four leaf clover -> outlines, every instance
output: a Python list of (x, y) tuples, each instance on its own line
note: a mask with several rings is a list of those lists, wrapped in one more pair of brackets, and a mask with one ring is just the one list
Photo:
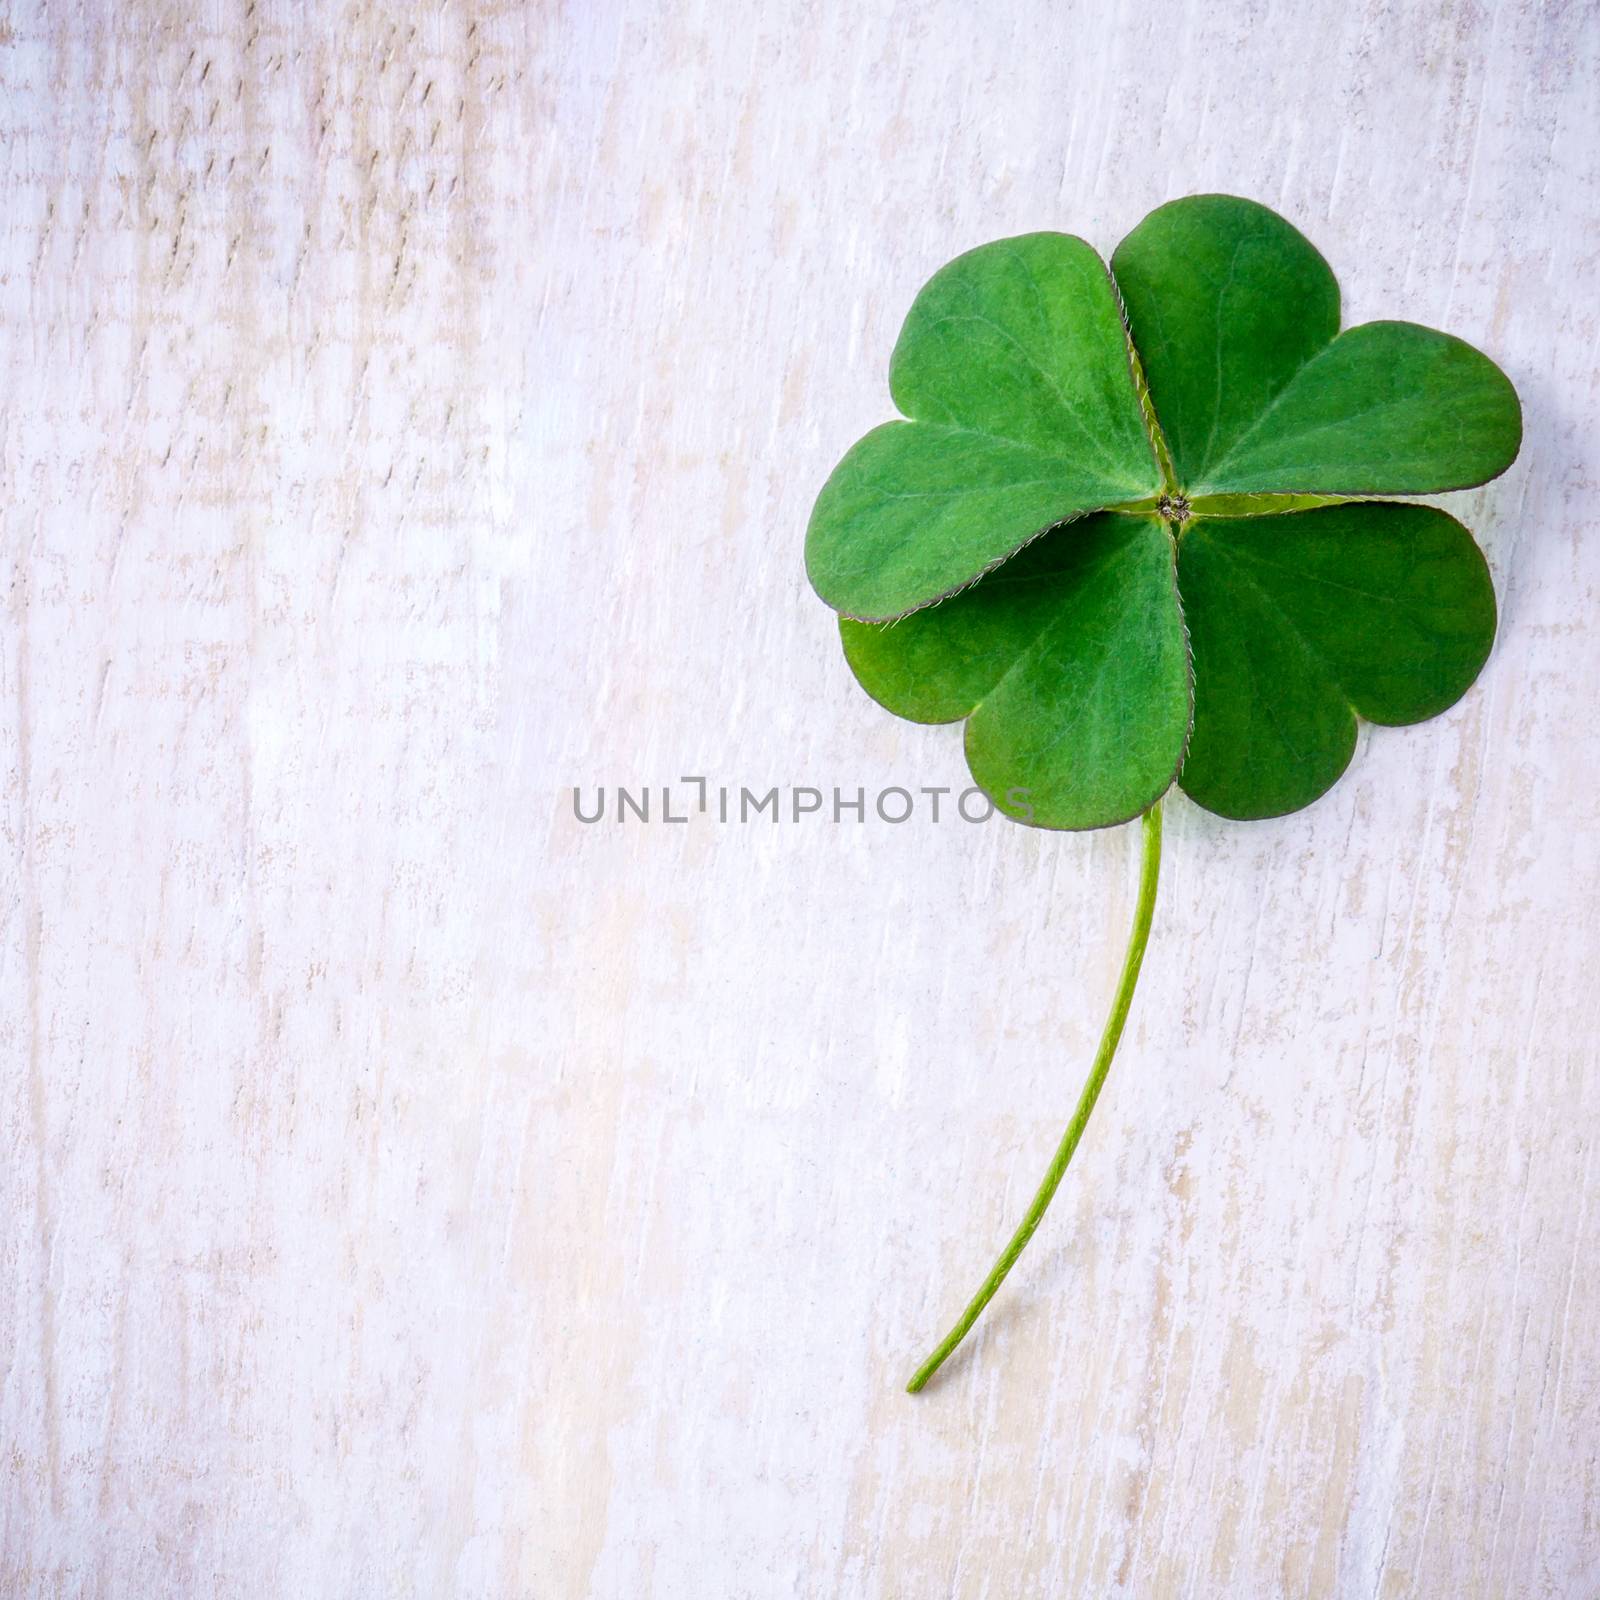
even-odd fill
[(1353, 753), (1358, 715), (1383, 725), (1423, 721), (1454, 703), (1478, 674), (1494, 637), (1495, 603), (1487, 568), (1468, 531), (1441, 510), (1372, 498), (1471, 487), (1504, 471), (1520, 446), (1520, 410), (1513, 386), (1485, 356), (1456, 338), (1406, 322), (1371, 322), (1340, 332), (1339, 288), (1325, 260), (1285, 219), (1247, 199), (1200, 195), (1159, 207), (1114, 252), (1110, 272), (1083, 240), (1044, 232), (982, 246), (947, 264), (918, 294), (892, 356), (890, 391), (907, 419), (873, 430), (846, 455), (820, 493), (807, 536), (807, 568), (818, 594), (841, 615), (846, 658), (868, 692), (894, 712), (918, 722), (964, 721), (972, 775), (1004, 810), (1010, 789), (1027, 789), (1033, 822), (1071, 830), (1136, 818), (1176, 781), (1199, 804), (1228, 818), (1264, 818), (1305, 807), (1336, 782)]
[(849, 451), (818, 495), (805, 552), (813, 587), (839, 615), (847, 662), (871, 695), (897, 714), (924, 723), (963, 721), (972, 775), (1002, 811), (1046, 827), (1086, 830), (1142, 817), (1143, 852), (1135, 920), (1108, 1023), (1076, 1109), (1031, 1205), (979, 1291), (908, 1385), (918, 1391), (969, 1331), (1037, 1229), (1083, 1133), (1122, 1034), (1152, 923), (1161, 849), (1161, 799), (1175, 782), (1198, 804), (1229, 819), (1269, 818), (1305, 807), (1335, 784), (1353, 754), (1358, 720), (1405, 725), (1437, 715), (1465, 693), (1489, 655), (1497, 613), (1487, 565), (1467, 530), (1440, 509), (1381, 498), (1472, 487), (1504, 471), (1521, 444), (1520, 404), (1507, 378), (1460, 339), (1406, 322), (1373, 322), (1341, 331), (1338, 283), (1316, 249), (1283, 218), (1247, 199), (1199, 195), (1158, 207), (1115, 250), (1109, 269), (1082, 239), (1045, 232), (984, 245), (948, 263), (917, 295), (892, 356), (890, 390), (905, 419), (877, 427)]

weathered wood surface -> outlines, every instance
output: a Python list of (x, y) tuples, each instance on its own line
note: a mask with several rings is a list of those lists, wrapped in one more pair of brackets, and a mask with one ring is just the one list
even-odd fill
[[(331, 6), (20, 5), (0, 21), (0, 601), (0, 994), (0, 1591), (7, 1596), (1600, 1596), (1600, 1045), (1600, 573), (1596, 286), (1600, 17), (1594, 4), (744, 5)], [(1307, 814), (1238, 828), (1174, 802), (1157, 930), (1123, 1056), (1056, 1210), (967, 1356), (917, 1402), (899, 1385), (978, 1279), (1047, 1159), (1093, 1046), (1131, 908), (1135, 832), (1050, 837), (998, 823), (578, 824), (572, 784), (960, 785), (959, 736), (897, 723), (854, 688), (799, 566), (809, 500), (845, 444), (886, 413), (885, 358), (915, 286), (955, 250), (1010, 231), (1064, 226), (1108, 249), (1153, 203), (1203, 188), (1256, 195), (1306, 227), (1342, 275), (1349, 313), (1442, 324), (1490, 350), (1524, 394), (1528, 444), (1507, 479), (1455, 502), (1489, 550), (1504, 611), (1495, 658), (1467, 701), (1426, 728), (1366, 734), (1351, 775)]]

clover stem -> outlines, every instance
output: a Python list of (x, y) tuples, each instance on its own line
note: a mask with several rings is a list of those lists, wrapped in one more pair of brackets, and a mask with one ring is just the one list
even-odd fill
[(1132, 1001), (1152, 923), (1159, 875), (1162, 834), (1161, 803), (1159, 799), (1142, 818), (1142, 859), (1136, 911), (1119, 981), (1094, 1061), (1075, 1110), (1028, 1211), (986, 1279), (950, 1331), (914, 1374), (906, 1387), (909, 1393), (918, 1393), (969, 1332), (1014, 1265), (1038, 1227), (1073, 1156), (1097, 1100), (1119, 1042)]

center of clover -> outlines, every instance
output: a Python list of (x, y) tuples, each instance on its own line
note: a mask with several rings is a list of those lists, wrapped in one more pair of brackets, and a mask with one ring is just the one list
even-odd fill
[(1166, 521), (1181, 524), (1190, 517), (1190, 503), (1186, 496), (1179, 491), (1169, 494), (1164, 494), (1160, 497), (1157, 508), (1160, 516)]

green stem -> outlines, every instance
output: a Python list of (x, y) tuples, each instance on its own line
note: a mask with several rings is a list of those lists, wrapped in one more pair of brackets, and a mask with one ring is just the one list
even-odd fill
[(1139, 892), (1134, 922), (1115, 996), (1092, 1067), (1071, 1120), (1026, 1215), (983, 1284), (944, 1339), (918, 1369), (907, 1385), (908, 1392), (918, 1393), (961, 1342), (1003, 1282), (1040, 1223), (1073, 1156), (1097, 1100), (1119, 1042), (1132, 1001), (1152, 923), (1159, 873), (1162, 833), (1161, 804), (1159, 800), (1142, 818), (1142, 855)]

